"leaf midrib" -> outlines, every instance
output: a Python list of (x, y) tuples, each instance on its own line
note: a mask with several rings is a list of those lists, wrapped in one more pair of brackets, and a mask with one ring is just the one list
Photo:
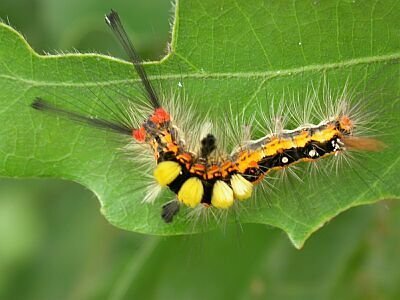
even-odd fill
[[(316, 64), (294, 68), (278, 70), (257, 72), (207, 72), (207, 71), (182, 74), (149, 75), (149, 80), (167, 80), (187, 78), (197, 78), (201, 79), (210, 78), (220, 79), (233, 78), (251, 78), (270, 79), (280, 77), (285, 77), (301, 73), (351, 67), (357, 65), (383, 62), (400, 60), (400, 52), (377, 56), (372, 56), (357, 58), (339, 62), (320, 64)], [(0, 78), (22, 82), (29, 85), (38, 87), (45, 86), (83, 87), (96, 86), (105, 86), (130, 83), (135, 83), (140, 81), (140, 79), (135, 79), (113, 80), (77, 83), (50, 81), (42, 81), (27, 79), (23, 77), (0, 74)], [(71, 54), (70, 57), (90, 57), (106, 59), (111, 59), (107, 56), (98, 54)], [(58, 59), (58, 56), (44, 56), (38, 55), (39, 58), (44, 59)], [(161, 62), (150, 62), (149, 65), (155, 65)], [(30, 49), (34, 55), (34, 50)], [(166, 59), (162, 59), (161, 61), (166, 61)], [(130, 64), (128, 62), (123, 63)]]

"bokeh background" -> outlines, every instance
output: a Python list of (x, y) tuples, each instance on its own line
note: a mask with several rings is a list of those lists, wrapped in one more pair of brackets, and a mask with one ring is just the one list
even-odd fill
[[(338, 216), (313, 236), (301, 251), (294, 249), (284, 232), (262, 225), (233, 226), (225, 231), (187, 237), (161, 237), (147, 236), (120, 230), (108, 224), (99, 211), (99, 203), (91, 192), (74, 183), (55, 180), (28, 180), (0, 179), (0, 299), (239, 299), (400, 299), (400, 205), (396, 202), (385, 201), (375, 205), (355, 208)], [(159, 59), (165, 51), (169, 36), (169, 25), (172, 15), (172, 6), (169, 0), (125, 1), (81, 0), (1, 0), (0, 5), (0, 17), (21, 32), (38, 53), (74, 52), (96, 52), (125, 57), (104, 23), (103, 16), (111, 8), (118, 10), (141, 55), (147, 59)]]

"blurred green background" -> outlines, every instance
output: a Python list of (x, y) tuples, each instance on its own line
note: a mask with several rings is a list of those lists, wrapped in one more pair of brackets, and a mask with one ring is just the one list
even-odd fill
[[(187, 237), (153, 237), (122, 231), (108, 224), (100, 214), (98, 201), (91, 192), (74, 183), (51, 180), (23, 180), (1, 179), (0, 184), (0, 299), (400, 299), (400, 205), (396, 202), (382, 202), (373, 206), (355, 208), (339, 216), (312, 237), (301, 251), (296, 250), (280, 230), (260, 225), (231, 226), (225, 233), (217, 232)], [(72, 0), (1, 0), (0, 5), (0, 17), (21, 32), (37, 52), (98, 52), (125, 57), (104, 23), (103, 16), (111, 7), (120, 12), (130, 35), (142, 56), (148, 59), (159, 59), (164, 52), (169, 38), (169, 25), (172, 15), (172, 6), (169, 0), (126, 1)]]

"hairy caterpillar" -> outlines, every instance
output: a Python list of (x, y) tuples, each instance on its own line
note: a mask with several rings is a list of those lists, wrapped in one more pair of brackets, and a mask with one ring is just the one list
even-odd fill
[[(264, 179), (270, 172), (282, 170), (301, 162), (313, 162), (331, 156), (343, 155), (352, 150), (375, 151), (381, 149), (382, 144), (377, 140), (364, 136), (362, 129), (365, 121), (359, 104), (353, 104), (344, 96), (328, 104), (326, 109), (320, 108), (320, 121), (316, 124), (310, 123), (306, 116), (297, 123), (301, 125), (291, 130), (285, 129), (285, 122), (278, 117), (270, 119), (272, 125), (263, 131), (263, 137), (253, 140), (251, 134), (245, 134), (241, 141), (229, 151), (222, 144), (224, 138), (211, 133), (211, 122), (202, 119), (199, 127), (185, 132), (180, 120), (173, 112), (174, 100), (164, 104), (149, 80), (140, 60), (115, 11), (105, 17), (107, 22), (127, 53), (141, 80), (148, 104), (140, 109), (128, 103), (118, 108), (109, 119), (86, 115), (58, 107), (39, 97), (31, 104), (34, 109), (53, 113), (131, 138), (132, 154), (135, 147), (140, 147), (141, 151), (147, 151), (156, 163), (153, 174), (158, 187), (153, 187), (145, 198), (145, 202), (151, 202), (156, 198), (161, 187), (168, 187), (175, 195), (173, 200), (163, 205), (161, 215), (165, 222), (171, 222), (182, 205), (192, 208), (197, 208), (227, 210), (237, 203), (251, 198), (255, 186), (268, 178)], [(184, 136), (191, 135), (191, 144)], [(253, 124), (246, 124), (249, 128)]]

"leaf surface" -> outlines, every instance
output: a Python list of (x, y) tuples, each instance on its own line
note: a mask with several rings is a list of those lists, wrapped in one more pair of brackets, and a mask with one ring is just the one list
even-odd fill
[[(311, 234), (337, 214), (353, 206), (399, 197), (400, 189), (397, 180), (400, 174), (398, 141), (400, 112), (399, 95), (400, 91), (399, 70), (400, 53), (398, 20), (400, 16), (400, 1), (331, 1), (324, 3), (317, 1), (295, 1), (290, 4), (259, 1), (203, 1), (181, 1), (177, 2), (171, 53), (163, 60), (145, 65), (152, 78), (159, 82), (166, 94), (179, 90), (178, 83), (182, 81), (189, 103), (197, 104), (197, 114), (204, 115), (212, 106), (211, 119), (224, 120), (229, 105), (239, 114), (246, 105), (255, 111), (262, 109), (268, 110), (271, 99), (282, 99), (289, 103), (298, 95), (303, 99), (308, 89), (326, 79), (333, 91), (341, 92), (346, 84), (354, 94), (361, 95), (380, 108), (378, 118), (382, 126), (381, 138), (388, 146), (383, 152), (375, 153), (355, 165), (312, 177), (302, 172), (303, 181), (273, 182), (275, 190), (265, 196), (257, 196), (257, 206), (250, 205), (238, 218), (241, 222), (269, 224), (284, 229), (296, 247), (300, 247)], [(109, 133), (77, 125), (69, 121), (38, 114), (28, 106), (35, 97), (43, 95), (60, 104), (93, 102), (93, 93), (112, 103), (107, 96), (130, 85), (129, 93), (137, 94), (138, 79), (130, 64), (107, 56), (91, 54), (75, 54), (44, 56), (36, 54), (16, 31), (4, 24), (0, 24), (0, 119), (3, 125), (0, 129), (0, 175), (10, 177), (52, 177), (76, 181), (93, 191), (99, 199), (102, 212), (111, 223), (127, 230), (160, 235), (185, 234), (203, 230), (187, 224), (183, 217), (170, 225), (164, 224), (160, 217), (160, 205), (172, 195), (166, 195), (154, 205), (142, 204), (143, 192), (142, 172), (136, 159), (128, 160), (116, 149), (117, 143)]]

